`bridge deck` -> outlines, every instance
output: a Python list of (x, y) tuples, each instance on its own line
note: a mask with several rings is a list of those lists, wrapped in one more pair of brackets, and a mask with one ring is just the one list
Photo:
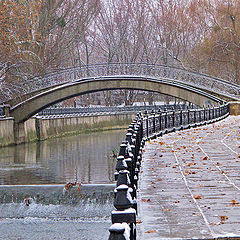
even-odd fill
[(138, 239), (211, 239), (219, 237), (235, 237), (240, 236), (240, 135), (240, 116), (234, 117), (232, 116), (220, 122), (196, 129), (187, 130), (166, 135), (161, 138), (146, 143), (143, 158), (140, 180), (140, 189), (138, 194), (139, 204), (139, 210)]

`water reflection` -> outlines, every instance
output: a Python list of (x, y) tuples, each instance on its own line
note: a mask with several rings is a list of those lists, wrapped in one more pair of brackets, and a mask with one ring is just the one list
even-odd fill
[(76, 136), (54, 139), (41, 142), (27, 144), (16, 146), (1, 148), (0, 151), (0, 184), (42, 184), (63, 183), (76, 180), (83, 183), (109, 183), (113, 182), (113, 175), (115, 162), (111, 156), (113, 150), (118, 150), (118, 146), (123, 139), (126, 130), (119, 130), (117, 131), (111, 131), (87, 134), (83, 134)]

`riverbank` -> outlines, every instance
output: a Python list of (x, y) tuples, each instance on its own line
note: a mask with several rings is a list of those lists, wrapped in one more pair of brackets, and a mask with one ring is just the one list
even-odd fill
[(6, 118), (0, 119), (0, 147), (15, 145), (22, 143), (27, 143), (36, 141), (40, 141), (52, 138), (75, 135), (82, 133), (86, 133), (95, 132), (106, 130), (113, 130), (126, 128), (131, 122), (135, 115), (134, 113), (126, 114), (128, 113), (120, 113), (118, 114), (108, 114), (89, 116), (63, 116), (65, 117), (58, 116), (49, 118), (47, 117), (34, 117), (22, 123), (15, 126), (13, 118)]

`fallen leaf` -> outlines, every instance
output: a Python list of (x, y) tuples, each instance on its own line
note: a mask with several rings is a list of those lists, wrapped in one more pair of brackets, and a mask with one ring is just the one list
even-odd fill
[(203, 159), (203, 160), (207, 160), (208, 158), (206, 155)]
[(162, 179), (157, 179), (157, 181), (162, 181)]
[(162, 209), (162, 211), (170, 211), (170, 209)]
[(138, 220), (136, 220), (137, 225), (138, 224), (142, 223), (142, 221)]
[(156, 233), (156, 230), (149, 230), (144, 233)]
[(202, 196), (197, 194), (193, 196), (195, 197), (193, 198), (198, 199), (202, 199), (204, 197)]
[(150, 202), (152, 200), (148, 199), (144, 199), (144, 198), (140, 200), (143, 202)]
[(201, 216), (201, 214), (199, 213), (193, 213), (194, 216)]
[(219, 216), (221, 220), (221, 221), (225, 221), (228, 220), (228, 216)]
[(240, 203), (234, 200), (231, 200), (231, 204), (234, 205), (236, 205)]

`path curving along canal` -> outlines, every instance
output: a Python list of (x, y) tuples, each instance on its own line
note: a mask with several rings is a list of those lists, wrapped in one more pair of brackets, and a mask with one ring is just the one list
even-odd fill
[(240, 116), (231, 116), (223, 120), (213, 124), (179, 132), (171, 133), (155, 140), (146, 143), (143, 156), (140, 183), (139, 200), (139, 217), (141, 224), (139, 224), (139, 239), (215, 239), (240, 239), (240, 232), (239, 227), (240, 219), (238, 213), (240, 205), (240, 186), (239, 171), (240, 149), (239, 141), (240, 139)]

